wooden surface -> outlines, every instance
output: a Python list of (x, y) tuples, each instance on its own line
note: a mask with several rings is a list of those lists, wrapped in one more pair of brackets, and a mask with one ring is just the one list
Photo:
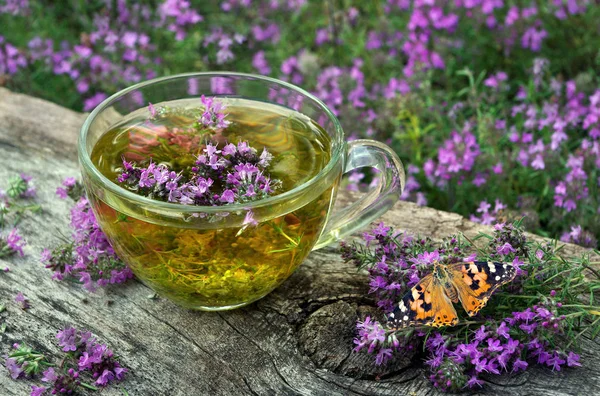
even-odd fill
[[(151, 299), (152, 291), (135, 281), (91, 295), (72, 283), (51, 281), (50, 272), (39, 263), (40, 250), (57, 245), (60, 235), (69, 236), (68, 217), (70, 202), (56, 199), (54, 191), (64, 177), (79, 175), (75, 155), (76, 134), (85, 116), (38, 99), (12, 93), (0, 87), (0, 184), (4, 185), (10, 176), (20, 172), (31, 174), (35, 178), (43, 213), (25, 218), (20, 227), (28, 242), (25, 258), (0, 259), (0, 268), (10, 266), (10, 272), (0, 274), (0, 301), (8, 307), (0, 317), (7, 325), (6, 333), (0, 335), (0, 354), (5, 354), (14, 342), (25, 342), (50, 355), (57, 354), (56, 332), (66, 324), (89, 329), (121, 356), (122, 361), (131, 371), (122, 385), (130, 395), (378, 395), (435, 395), (418, 360), (401, 360), (380, 371), (368, 363), (369, 357), (351, 352), (355, 320), (373, 308), (365, 276), (340, 260), (336, 245), (313, 252), (296, 273), (272, 294), (248, 307), (228, 312), (208, 313), (185, 310), (163, 299)], [(517, 376), (491, 377), (481, 393), (511, 395), (600, 395), (600, 354), (596, 342), (587, 340), (580, 369), (554, 373), (546, 369), (536, 369)], [(401, 202), (382, 218), (389, 225), (437, 239), (452, 232), (463, 232), (471, 236), (488, 229), (456, 215)], [(30, 390), (28, 381), (12, 381), (5, 369), (0, 368), (0, 395), (26, 395)], [(12, 301), (19, 290), (30, 299), (31, 308), (24, 312)], [(119, 385), (101, 392), (106, 395), (122, 395)], [(575, 255), (583, 249), (568, 245), (567, 251)], [(344, 192), (340, 200), (345, 203), (353, 198)]]

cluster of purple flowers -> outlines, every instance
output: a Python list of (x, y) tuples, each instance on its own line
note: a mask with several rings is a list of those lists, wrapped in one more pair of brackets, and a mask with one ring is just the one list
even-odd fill
[[(187, 205), (216, 206), (238, 203), (243, 203), (262, 199), (272, 194), (278, 188), (279, 180), (271, 180), (265, 173), (273, 157), (265, 148), (259, 156), (257, 150), (244, 141), (240, 141), (237, 145), (231, 143), (227, 144), (220, 149), (211, 143), (207, 143), (202, 153), (197, 158), (195, 165), (184, 171), (176, 172), (163, 164), (157, 165), (151, 161), (146, 168), (123, 160), (123, 171), (117, 181), (124, 187), (139, 194), (155, 199)], [(217, 121), (210, 118), (206, 121), (211, 125), (218, 125), (224, 121)]]
[[(597, 228), (590, 219), (599, 216), (600, 201), (590, 191), (600, 186), (600, 180), (592, 175), (600, 163), (600, 109), (600, 90), (586, 94), (578, 89), (575, 81), (562, 82), (556, 79), (548, 79), (545, 72), (549, 64), (547, 60), (535, 59), (532, 74), (540, 93), (528, 93), (525, 87), (521, 86), (516, 96), (518, 102), (510, 107), (504, 117), (498, 117), (489, 127), (490, 138), (506, 145), (506, 149), (500, 152), (498, 146), (481, 143), (489, 137), (481, 134), (481, 126), (465, 119), (461, 133), (453, 132), (437, 150), (437, 156), (426, 160), (423, 166), (423, 171), (427, 181), (439, 191), (448, 191), (464, 185), (461, 189), (472, 194), (482, 187), (491, 188), (495, 185), (503, 185), (510, 191), (517, 185), (525, 185), (526, 193), (515, 198), (507, 192), (498, 191), (501, 197), (493, 211), (487, 200), (482, 201), (471, 216), (471, 220), (490, 225), (503, 209), (521, 209), (521, 213), (540, 212), (539, 200), (543, 199), (546, 213), (539, 213), (550, 226), (563, 232), (570, 227), (588, 227), (597, 232)], [(484, 80), (484, 85), (497, 89), (506, 77), (500, 72)], [(458, 121), (457, 115), (469, 110), (462, 102), (456, 102), (448, 114)], [(488, 105), (494, 105), (499, 99), (494, 95), (482, 97)], [(547, 220), (548, 215), (562, 217), (565, 221), (559, 222)], [(475, 127), (479, 128), (479, 138), (473, 131)], [(537, 199), (530, 199), (534, 193)]]
[(573, 226), (570, 231), (563, 233), (560, 238), (561, 241), (566, 242), (573, 243), (585, 247), (591, 248), (595, 248), (598, 244), (598, 240), (591, 232), (583, 230), (581, 226)]
[(160, 17), (159, 26), (166, 26), (168, 30), (175, 32), (175, 36), (176, 40), (181, 41), (186, 37), (188, 28), (192, 28), (199, 22), (203, 21), (203, 17), (195, 10), (191, 8), (190, 2), (186, 0), (166, 0), (158, 6), (158, 8)]
[(499, 223), (494, 224), (494, 233), (488, 244), (488, 251), (489, 257), (497, 261), (503, 262), (512, 261), (513, 266), (517, 267), (517, 275), (524, 274), (520, 267), (523, 263), (523, 259), (529, 256), (530, 250), (527, 244), (527, 239), (521, 229), (516, 227), (513, 224)]
[(18, 233), (17, 229), (12, 229), (9, 234), (5, 237), (0, 236), (0, 258), (6, 257), (15, 254), (22, 256), (24, 255), (23, 249), (26, 245), (25, 240)]
[[(534, 305), (525, 304), (514, 310), (498, 310), (498, 305), (458, 324), (456, 332), (452, 326), (441, 331), (425, 327), (408, 328), (393, 331), (371, 316), (357, 322), (357, 335), (354, 341), (356, 352), (364, 350), (373, 355), (376, 366), (386, 364), (396, 355), (415, 353), (422, 342), (427, 353), (425, 364), (430, 371), (429, 378), (433, 385), (443, 391), (455, 391), (483, 386), (482, 374), (499, 374), (525, 371), (531, 364), (544, 365), (558, 372), (564, 367), (580, 366), (578, 355), (560, 340), (567, 339), (572, 323), (567, 322), (567, 316), (558, 312), (564, 307), (553, 289), (545, 296), (531, 296)], [(395, 231), (381, 223), (372, 232), (363, 234), (365, 244), (342, 245), (342, 258), (368, 270), (370, 289), (381, 311), (386, 314), (392, 311), (398, 300), (425, 275), (431, 273), (433, 262), (445, 264), (477, 260), (476, 254), (467, 255), (472, 248), (455, 236), (444, 239), (436, 248), (431, 240), (411, 237)], [(517, 278), (503, 289), (519, 297), (523, 297), (524, 286), (530, 270), (532, 282), (537, 283), (555, 279), (565, 268), (556, 269), (557, 276), (543, 267), (547, 260), (553, 260), (556, 247), (550, 244), (537, 246), (534, 254), (522, 230), (513, 224), (497, 223), (486, 250), (478, 250), (479, 259), (512, 263), (517, 269)], [(527, 270), (523, 269), (524, 259), (530, 259)], [(470, 330), (473, 324), (477, 325), (476, 330)]]
[[(5, 190), (0, 189), (0, 229), (7, 221), (6, 217), (12, 212), (23, 213), (26, 209), (39, 210), (39, 205), (22, 206), (17, 200), (29, 200), (35, 198), (37, 193), (35, 186), (33, 184), (31, 175), (21, 174), (10, 179), (8, 188)], [(0, 235), (0, 257), (6, 257), (15, 254), (22, 256), (24, 255), (23, 249), (27, 244), (16, 228), (14, 228), (5, 236)], [(18, 217), (14, 224), (15, 226), (18, 221)]]
[[(82, 282), (84, 288), (90, 292), (107, 285), (122, 283), (133, 277), (133, 273), (117, 256), (105, 235), (99, 226), (88, 200), (81, 196), (71, 211), (71, 222), (73, 242), (58, 246), (52, 250), (44, 249), (41, 255), (41, 261), (45, 267), (54, 271), (52, 278), (59, 281), (67, 278), (75, 278)], [(72, 195), (73, 191), (83, 191), (78, 183), (74, 183), (73, 178), (69, 178), (63, 182), (63, 186), (67, 186), (67, 191), (58, 190), (57, 194), (62, 197)]]
[(386, 330), (378, 321), (374, 320), (367, 316), (364, 321), (357, 321), (357, 331), (358, 335), (354, 340), (355, 347), (353, 351), (358, 352), (366, 348), (368, 353), (372, 354), (376, 352), (375, 361), (375, 365), (383, 365), (392, 358), (394, 353), (409, 353), (415, 350), (418, 344), (415, 340), (408, 337), (401, 337), (399, 340), (395, 333), (388, 334)]
[(5, 74), (11, 75), (15, 74), (21, 69), (27, 66), (27, 61), (25, 56), (21, 51), (11, 44), (5, 41), (4, 37), (0, 34), (0, 76)]
[(508, 75), (504, 72), (500, 71), (484, 80), (484, 85), (493, 89), (498, 89), (507, 88), (507, 86), (503, 83), (508, 80)]
[(471, 221), (479, 223), (486, 225), (490, 225), (497, 221), (497, 216), (501, 214), (506, 207), (499, 199), (496, 199), (493, 208), (489, 202), (485, 201), (481, 201), (477, 209), (476, 210), (476, 214), (472, 214), (470, 217)]
[(228, 34), (220, 27), (213, 29), (211, 33), (204, 38), (204, 42), (203, 44), (205, 48), (210, 48), (213, 44), (219, 49), (216, 53), (216, 64), (219, 65), (233, 61), (236, 57), (231, 49), (233, 45), (241, 45), (247, 38), (243, 35), (238, 33)]
[[(304, 82), (304, 75), (303, 70), (301, 67), (301, 61), (307, 52), (301, 49), (296, 55), (292, 55), (282, 61), (280, 68), (281, 74), (279, 78), (285, 81), (289, 81), (294, 84), (299, 85)], [(325, 70), (320, 77), (322, 80), (327, 78)], [(321, 99), (325, 101), (327, 97), (321, 97)], [(329, 101), (327, 104), (330, 105)]]
[(127, 370), (121, 366), (114, 356), (113, 351), (109, 349), (107, 345), (98, 342), (89, 331), (84, 331), (78, 330), (72, 327), (67, 327), (58, 333), (56, 337), (63, 351), (72, 355), (73, 359), (78, 360), (77, 367), (79, 371), (89, 370), (96, 385), (105, 386), (114, 380), (122, 380)]
[(467, 387), (471, 388), (482, 387), (484, 383), (479, 376), (485, 373), (499, 375), (503, 373), (514, 373), (526, 370), (530, 364), (544, 365), (558, 372), (564, 367), (573, 367), (580, 366), (579, 355), (571, 351), (566, 352), (556, 348), (548, 341), (565, 335), (564, 316), (557, 315), (556, 308), (562, 304), (549, 300), (545, 303), (514, 313), (499, 323), (491, 321), (470, 333), (467, 343), (457, 337), (445, 336), (436, 332), (427, 339), (425, 346), (429, 354), (426, 363), (431, 372), (429, 378), (435, 387), (445, 391), (459, 391)]
[(252, 60), (252, 65), (254, 68), (259, 74), (268, 75), (270, 74), (272, 69), (271, 68), (263, 50), (262, 50), (255, 53)]
[[(44, 355), (34, 351), (29, 346), (17, 344), (13, 345), (13, 351), (9, 352), (5, 365), (13, 379), (31, 377), (41, 373), (44, 386), (32, 386), (31, 396), (39, 396), (45, 394), (71, 394), (81, 388), (97, 390), (96, 386), (105, 387), (112, 382), (121, 381), (124, 377), (128, 370), (123, 367), (106, 344), (99, 343), (95, 337), (88, 331), (78, 330), (70, 326), (58, 332), (56, 337), (62, 350), (66, 354), (59, 366), (47, 362)], [(84, 382), (86, 378), (92, 378), (94, 385), (90, 385)]]
[[(446, 186), (451, 178), (457, 177), (459, 183), (463, 181), (468, 173), (472, 171), (475, 165), (475, 161), (481, 153), (480, 147), (474, 135), (471, 131), (471, 126), (467, 123), (461, 132), (453, 131), (449, 137), (438, 150), (437, 161), (430, 159), (425, 163), (423, 168), (426, 176), (440, 186)], [(472, 184), (476, 184), (475, 178)], [(480, 186), (485, 180), (481, 184), (477, 182)]]
[[(587, 182), (588, 176), (583, 167), (585, 159), (583, 156), (578, 156), (570, 155), (566, 165), (569, 170), (564, 180), (559, 181), (554, 190), (554, 197), (555, 207), (562, 208), (568, 213), (577, 209), (577, 204), (586, 200), (589, 196), (589, 190), (587, 186)], [(598, 147), (598, 142), (595, 142), (596, 147)], [(600, 155), (597, 160), (600, 161)]]
[(20, 15), (24, 16), (29, 14), (30, 10), (29, 0), (4, 0), (0, 5), (0, 14), (9, 14), (15, 16)]
[[(185, 0), (165, 0), (158, 5), (156, 9), (138, 3), (130, 4), (123, 0), (115, 2), (104, 2), (105, 9), (93, 16), (93, 21), (82, 34), (80, 42), (74, 45), (63, 42), (56, 48), (53, 40), (40, 37), (33, 38), (29, 43), (26, 53), (18, 50), (0, 37), (0, 74), (14, 74), (21, 68), (27, 67), (27, 57), (38, 66), (48, 68), (54, 75), (65, 75), (74, 81), (77, 92), (85, 97), (84, 110), (90, 110), (107, 97), (106, 92), (113, 92), (127, 85), (157, 76), (155, 67), (163, 62), (152, 38), (156, 32), (173, 32), (176, 40), (183, 40), (189, 31), (197, 26), (203, 19), (201, 15), (191, 7), (190, 2)], [(4, 12), (21, 13), (27, 8), (16, 5), (21, 2), (12, 1), (2, 8)], [(111, 13), (117, 16), (112, 19)]]

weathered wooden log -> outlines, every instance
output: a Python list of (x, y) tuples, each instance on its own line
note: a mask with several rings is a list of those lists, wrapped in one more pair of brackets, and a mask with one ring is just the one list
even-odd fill
[[(57, 245), (61, 236), (69, 237), (68, 215), (71, 203), (56, 199), (55, 190), (64, 178), (78, 174), (75, 152), (76, 135), (85, 116), (47, 102), (0, 88), (0, 182), (4, 183), (15, 173), (24, 172), (34, 176), (43, 212), (25, 217), (20, 227), (28, 242), (25, 258), (0, 259), (0, 268), (10, 267), (10, 272), (0, 272), (0, 301), (8, 308), (0, 317), (7, 325), (6, 332), (0, 335), (2, 355), (16, 342), (24, 342), (52, 356), (59, 352), (55, 339), (56, 332), (66, 324), (89, 329), (116, 351), (131, 371), (122, 387), (131, 395), (268, 395), (295, 394), (318, 395), (422, 395), (434, 393), (417, 359), (400, 359), (384, 369), (373, 367), (369, 355), (352, 353), (355, 321), (375, 308), (368, 296), (366, 276), (341, 260), (336, 245), (314, 252), (291, 278), (267, 297), (245, 308), (227, 312), (210, 313), (185, 310), (164, 299), (155, 299), (151, 290), (137, 281), (91, 294), (72, 284), (53, 281), (38, 260), (41, 249)], [(596, 341), (584, 340), (583, 368), (554, 373), (546, 369), (535, 369), (519, 375), (490, 378), (482, 392), (507, 395), (541, 395), (600, 394), (600, 354)], [(400, 229), (438, 239), (451, 233), (461, 232), (473, 236), (490, 228), (470, 222), (458, 215), (400, 202), (382, 218), (388, 224)], [(27, 395), (31, 387), (24, 381), (14, 381), (0, 368), (0, 395)], [(12, 301), (19, 290), (31, 301), (31, 308), (24, 312)], [(121, 388), (113, 386), (102, 392), (107, 395), (121, 395)], [(570, 254), (582, 253), (582, 248), (570, 245), (564, 249)], [(353, 199), (351, 194), (342, 191), (340, 199), (342, 204)]]

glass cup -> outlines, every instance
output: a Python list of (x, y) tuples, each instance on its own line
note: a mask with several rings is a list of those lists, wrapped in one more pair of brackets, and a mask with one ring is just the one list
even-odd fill
[[(211, 311), (232, 309), (246, 305), (265, 296), (288, 278), (312, 250), (319, 249), (362, 228), (391, 208), (398, 199), (405, 185), (405, 173), (399, 158), (388, 146), (373, 140), (345, 141), (341, 124), (325, 104), (311, 94), (286, 82), (262, 76), (226, 72), (181, 74), (147, 81), (123, 90), (102, 102), (89, 116), (82, 127), (78, 144), (78, 154), (87, 196), (100, 225), (116, 252), (141, 281), (160, 295), (188, 308)], [(155, 104), (177, 100), (197, 98), (201, 95), (245, 99), (289, 108), (301, 113), (320, 125), (330, 138), (330, 159), (314, 177), (303, 184), (281, 194), (250, 203), (219, 206), (192, 206), (153, 200), (126, 190), (102, 174), (91, 160), (92, 149), (101, 136), (133, 112), (145, 110), (148, 102)], [(378, 169), (379, 182), (372, 190), (347, 207), (333, 212), (333, 206), (342, 174), (363, 167)], [(253, 217), (252, 227), (248, 223), (249, 214)]]

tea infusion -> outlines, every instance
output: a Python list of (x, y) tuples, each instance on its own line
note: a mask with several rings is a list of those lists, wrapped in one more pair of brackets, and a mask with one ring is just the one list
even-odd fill
[[(242, 99), (202, 97), (153, 105), (130, 114), (125, 120), (104, 134), (94, 146), (91, 157), (94, 164), (107, 178), (129, 190), (156, 200), (190, 205), (221, 206), (226, 214), (228, 204), (245, 203), (284, 193), (310, 180), (327, 164), (330, 158), (328, 135), (310, 118), (280, 106)], [(240, 306), (260, 298), (274, 289), (294, 271), (314, 246), (324, 225), (333, 195), (332, 187), (304, 206), (264, 222), (257, 222), (249, 210), (242, 226), (208, 229), (176, 227), (145, 218), (142, 212), (129, 216), (94, 196), (90, 197), (102, 227), (118, 254), (131, 268), (138, 278), (162, 295), (190, 308), (215, 309)]]

